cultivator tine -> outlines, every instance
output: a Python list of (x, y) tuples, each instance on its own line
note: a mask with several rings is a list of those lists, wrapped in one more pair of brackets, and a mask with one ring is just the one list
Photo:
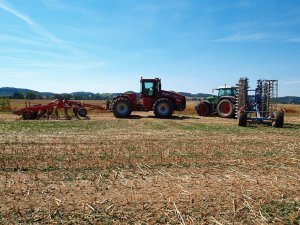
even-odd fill
[(66, 119), (70, 120), (74, 117), (70, 115), (68, 113), (68, 110), (71, 108), (66, 108), (64, 109), (65, 117)]
[(54, 112), (56, 119), (59, 119), (59, 114), (58, 109), (57, 107), (54, 111)]
[(262, 93), (262, 104), (261, 108), (263, 117), (265, 117), (269, 116), (270, 108), (270, 91), (271, 93), (270, 85), (270, 81), (261, 81), (263, 82), (262, 85), (263, 86)]
[(237, 114), (241, 108), (246, 108), (246, 103), (248, 96), (248, 79), (246, 78), (241, 78), (238, 82), (237, 86), (236, 99), (236, 116), (237, 118)]
[(38, 114), (36, 119), (38, 120), (42, 118), (46, 115), (47, 111), (48, 110), (41, 110)]

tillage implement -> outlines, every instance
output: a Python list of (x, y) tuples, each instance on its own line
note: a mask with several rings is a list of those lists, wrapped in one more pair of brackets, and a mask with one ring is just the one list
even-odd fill
[(264, 80), (262, 79), (257, 81), (256, 88), (251, 90), (248, 83), (249, 80), (245, 77), (239, 79), (237, 86), (236, 104), (237, 120), (239, 126), (246, 126), (248, 122), (267, 122), (271, 123), (273, 127), (283, 127), (284, 123), (284, 113), (281, 111), (277, 111), (277, 103), (276, 101), (278, 97), (278, 80)]

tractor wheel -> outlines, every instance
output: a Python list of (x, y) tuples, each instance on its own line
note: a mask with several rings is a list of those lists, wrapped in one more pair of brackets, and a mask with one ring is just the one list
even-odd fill
[(282, 128), (284, 124), (284, 113), (279, 111), (275, 112), (273, 114), (274, 121), (273, 119), (272, 125), (273, 127)]
[(174, 109), (174, 105), (173, 104), (169, 99), (165, 98), (161, 98), (157, 100), (156, 101), (153, 106), (153, 110), (156, 117), (165, 118), (171, 117), (173, 113)]
[(115, 117), (120, 118), (125, 118), (130, 116), (132, 111), (132, 105), (131, 101), (127, 98), (121, 97), (117, 98), (112, 102), (112, 107), (111, 107), (113, 112), (115, 116)]
[(87, 113), (87, 109), (83, 108), (79, 108), (81, 109), (78, 109), (77, 115), (80, 117), (86, 117), (88, 112)]
[(234, 104), (228, 99), (225, 99), (221, 100), (217, 106), (217, 111), (219, 116), (223, 118), (232, 118), (234, 115)]
[(247, 124), (247, 112), (238, 112), (237, 118), (238, 122), (238, 126), (243, 126), (244, 128)]
[(209, 103), (205, 102), (200, 102), (195, 108), (197, 113), (198, 113), (199, 116), (209, 116), (211, 112)]

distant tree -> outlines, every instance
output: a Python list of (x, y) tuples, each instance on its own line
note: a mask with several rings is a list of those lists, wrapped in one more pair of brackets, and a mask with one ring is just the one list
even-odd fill
[(135, 94), (135, 92), (133, 91), (126, 91), (125, 94)]
[(70, 94), (64, 94), (63, 93), (62, 98), (66, 100), (69, 100), (74, 97)]
[(75, 95), (74, 98), (76, 100), (83, 100), (82, 96), (78, 95)]
[(29, 91), (26, 96), (26, 99), (31, 99), (29, 100), (37, 99), (37, 95), (33, 92)]
[(63, 99), (63, 96), (60, 94), (55, 94), (54, 97), (54, 99)]
[(24, 99), (25, 98), (23, 94), (24, 93), (16, 92), (13, 94), (13, 99)]

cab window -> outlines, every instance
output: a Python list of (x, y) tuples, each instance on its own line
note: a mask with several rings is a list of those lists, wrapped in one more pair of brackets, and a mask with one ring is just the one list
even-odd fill
[(152, 96), (153, 96), (154, 92), (154, 82), (143, 82), (142, 84), (142, 88), (141, 93), (145, 95)]
[(232, 96), (236, 96), (236, 89), (232, 88), (231, 90), (232, 92)]
[(224, 89), (220, 89), (219, 92), (218, 96), (219, 95), (220, 96), (224, 96), (226, 94)]

